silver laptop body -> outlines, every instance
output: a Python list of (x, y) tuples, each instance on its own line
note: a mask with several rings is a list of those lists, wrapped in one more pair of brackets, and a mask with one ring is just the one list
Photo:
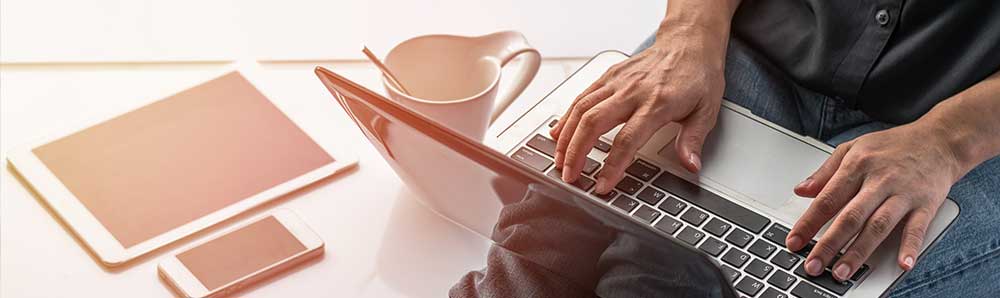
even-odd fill
[[(673, 140), (678, 127), (670, 125), (656, 133), (637, 155), (642, 171), (625, 174), (641, 185), (618, 187), (614, 197), (606, 198), (592, 197), (617, 211), (631, 215), (639, 221), (656, 227), (666, 237), (683, 238), (688, 245), (706, 251), (722, 265), (726, 274), (734, 273), (732, 282), (741, 295), (756, 297), (793, 294), (800, 297), (882, 297), (904, 274), (895, 261), (900, 239), (898, 230), (888, 237), (866, 262), (867, 268), (862, 269), (849, 283), (835, 283), (828, 272), (819, 278), (804, 278), (800, 268), (804, 260), (803, 255), (792, 253), (799, 258), (788, 268), (784, 268), (792, 259), (783, 248), (781, 229), (791, 227), (810, 204), (811, 199), (795, 196), (793, 187), (819, 167), (834, 149), (823, 142), (796, 134), (756, 116), (744, 108), (724, 100), (716, 126), (705, 143), (703, 154), (703, 169), (699, 176), (691, 175), (675, 161)], [(598, 54), (496, 136), (485, 141), (492, 148), (523, 162), (526, 157), (537, 163), (542, 157), (551, 159), (539, 137), (547, 139), (550, 123), (567, 110), (573, 99), (613, 65), (628, 58), (623, 52), (606, 51)], [(693, 192), (706, 191), (768, 219), (764, 228), (757, 230), (759, 222), (735, 222), (745, 220), (728, 218), (714, 209), (727, 207), (697, 198), (684, 198)], [(957, 204), (948, 198), (927, 230), (928, 235), (920, 253), (935, 242), (960, 212)], [(696, 190), (665, 188), (678, 185), (676, 179), (658, 179), (659, 175), (678, 177), (700, 188)], [(606, 153), (594, 147), (588, 158), (602, 163)], [(611, 144), (620, 126), (601, 137), (604, 143)], [(732, 242), (727, 238), (737, 238), (734, 231), (750, 233), (751, 238)], [(648, 175), (650, 165), (657, 169), (655, 176), (642, 179), (636, 175)], [(731, 227), (720, 234), (719, 223)], [(554, 168), (548, 165), (542, 172), (550, 173)], [(775, 259), (786, 257), (779, 267)], [(599, 169), (586, 176), (592, 179)], [(761, 264), (771, 266), (762, 271)], [(646, 189), (658, 191), (651, 195)]]

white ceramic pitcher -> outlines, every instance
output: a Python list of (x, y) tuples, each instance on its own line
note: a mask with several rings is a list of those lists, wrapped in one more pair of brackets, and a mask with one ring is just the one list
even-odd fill
[[(390, 98), (476, 140), (482, 140), (489, 126), (524, 90), (535, 76), (540, 66), (541, 57), (538, 51), (530, 46), (521, 33), (512, 31), (505, 31), (477, 37), (469, 37), (449, 35), (429, 35), (416, 37), (405, 41), (390, 50), (385, 59), (386, 66), (411, 94), (407, 95), (396, 88), (383, 76), (382, 81)], [(512, 89), (503, 91), (498, 97), (498, 86), (501, 79), (501, 69), (516, 57), (524, 54), (522, 66), (513, 78), (514, 82)]]

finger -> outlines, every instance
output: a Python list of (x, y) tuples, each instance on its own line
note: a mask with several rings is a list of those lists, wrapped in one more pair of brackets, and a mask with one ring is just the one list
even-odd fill
[(912, 270), (921, 247), (922, 247), (928, 226), (936, 213), (938, 207), (933, 207), (933, 209), (919, 208), (911, 211), (904, 223), (902, 234), (902, 238), (899, 251), (898, 262), (901, 268), (907, 271)]
[(574, 107), (568, 114), (563, 116), (563, 120), (559, 122), (565, 122), (557, 139), (557, 143), (555, 159), (556, 168), (561, 168), (564, 163), (564, 154), (577, 127), (582, 114), (601, 101), (615, 94), (610, 88), (601, 88), (589, 94), (580, 100), (576, 102)]
[(829, 158), (810, 176), (796, 186), (794, 190), (797, 195), (805, 197), (816, 197), (833, 175), (835, 171), (839, 168), (844, 157), (850, 149), (854, 142), (852, 141), (838, 146)]
[(693, 173), (697, 173), (701, 168), (701, 154), (703, 145), (706, 137), (716, 124), (719, 107), (715, 106), (704, 105), (680, 122), (682, 127), (675, 142), (676, 150), (679, 159), (687, 170)]
[(628, 119), (633, 110), (624, 107), (616, 101), (614, 97), (612, 97), (596, 105), (584, 113), (571, 139), (564, 158), (564, 162), (562, 172), (562, 179), (567, 182), (571, 183), (577, 179), (586, 162), (587, 156), (596, 143), (599, 137), (621, 123)]
[(604, 168), (598, 173), (596, 191), (599, 193), (606, 193), (612, 189), (623, 177), (625, 168), (632, 162), (638, 149), (645, 144), (657, 129), (663, 125), (649, 121), (645, 109), (641, 109), (632, 115), (615, 137), (612, 148), (608, 156), (605, 160)]
[(839, 212), (842, 207), (846, 204), (848, 200), (854, 196), (860, 188), (860, 173), (856, 173), (851, 169), (846, 169), (842, 167), (836, 171), (836, 172), (824, 188), (817, 196), (795, 224), (786, 239), (786, 243), (789, 249), (796, 251), (802, 249), (805, 245), (807, 240), (812, 238), (821, 228), (828, 221)]
[(830, 227), (812, 250), (806, 260), (805, 270), (808, 274), (815, 275), (822, 273), (824, 267), (830, 264), (835, 256), (848, 244), (853, 237), (863, 230), (866, 222), (880, 207), (888, 196), (882, 187), (873, 183), (864, 182), (858, 193), (846, 204), (841, 212), (837, 215)]
[(550, 131), (550, 136), (554, 139), (558, 140), (562, 129), (563, 129), (565, 121), (561, 121), (572, 112), (576, 105), (579, 101), (600, 88), (604, 86), (606, 74), (591, 84), (589, 87), (582, 92), (575, 98), (573, 102), (554, 127)]
[(903, 198), (898, 196), (894, 196), (887, 199), (867, 221), (863, 229), (856, 239), (833, 267), (833, 274), (836, 279), (843, 281), (848, 280), (851, 276), (889, 234), (911, 207), (909, 200)]

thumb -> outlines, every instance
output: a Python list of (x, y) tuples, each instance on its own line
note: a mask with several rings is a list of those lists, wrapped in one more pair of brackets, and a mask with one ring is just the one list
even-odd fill
[(678, 157), (684, 167), (689, 171), (693, 173), (699, 172), (702, 168), (701, 159), (702, 148), (706, 138), (710, 131), (714, 128), (717, 118), (718, 112), (718, 108), (707, 108), (703, 109), (698, 109), (682, 121), (678, 122), (682, 127), (675, 140)]

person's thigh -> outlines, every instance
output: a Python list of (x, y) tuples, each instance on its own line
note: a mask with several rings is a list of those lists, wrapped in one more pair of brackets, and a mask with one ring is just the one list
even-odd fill
[(914, 269), (892, 292), (892, 297), (991, 297), (1000, 292), (1000, 157), (995, 157), (974, 169), (951, 188), (949, 195), (960, 207), (960, 215), (941, 239), (923, 255)]
[[(978, 166), (952, 186), (948, 196), (960, 206), (960, 214), (943, 236), (920, 257), (915, 267), (891, 292), (891, 297), (993, 297), (1000, 289), (1000, 157), (995, 157)], [(887, 124), (874, 122), (853, 128), (832, 138), (827, 142), (834, 146), (867, 133), (889, 128)]]

